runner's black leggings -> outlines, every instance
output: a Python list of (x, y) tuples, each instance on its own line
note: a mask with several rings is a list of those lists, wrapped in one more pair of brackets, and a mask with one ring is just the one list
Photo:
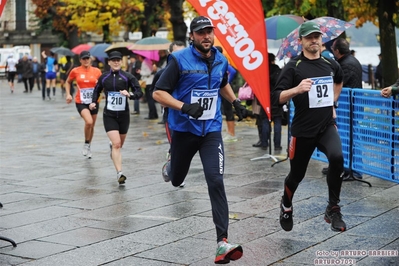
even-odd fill
[(192, 159), (198, 150), (200, 156), (208, 188), (208, 192), (211, 203), (213, 220), (216, 227), (217, 238), (217, 242), (222, 241), (224, 237), (227, 239), (229, 219), (228, 214), (228, 205), (223, 181), (224, 167), (224, 150), (221, 132), (211, 132), (204, 136), (197, 136), (188, 132), (173, 131), (171, 146), (171, 155), (170, 168), (168, 168), (168, 174), (171, 180), (173, 186), (179, 186), (184, 180), (189, 170)]
[(332, 206), (337, 205), (339, 202), (342, 180), (341, 175), (343, 171), (343, 160), (341, 140), (335, 125), (329, 125), (325, 130), (314, 138), (295, 137), (291, 137), (289, 152), (291, 169), (285, 180), (283, 202), (286, 207), (290, 207), (292, 204), (292, 198), (299, 184), (304, 177), (312, 154), (315, 148), (317, 148), (326, 155), (329, 162), (329, 170), (327, 174), (327, 181), (329, 196), (329, 205)]

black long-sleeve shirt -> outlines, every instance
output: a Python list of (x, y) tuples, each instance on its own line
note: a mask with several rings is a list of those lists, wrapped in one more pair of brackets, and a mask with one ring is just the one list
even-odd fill
[(142, 97), (143, 93), (141, 89), (137, 79), (131, 74), (122, 70), (118, 71), (109, 71), (101, 75), (95, 87), (93, 92), (92, 103), (96, 103), (102, 91), (104, 91), (105, 96), (105, 100), (104, 113), (117, 115), (121, 113), (125, 113), (129, 114), (129, 105), (125, 96), (118, 93), (123, 90), (131, 91), (129, 99), (138, 99)]

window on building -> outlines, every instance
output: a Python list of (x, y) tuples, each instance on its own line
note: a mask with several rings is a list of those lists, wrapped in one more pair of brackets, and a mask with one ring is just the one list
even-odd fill
[(27, 26), (27, 15), (26, 4), (26, 0), (16, 0), (16, 19), (15, 17), (16, 23), (16, 30), (25, 30), (27, 29), (26, 24)]

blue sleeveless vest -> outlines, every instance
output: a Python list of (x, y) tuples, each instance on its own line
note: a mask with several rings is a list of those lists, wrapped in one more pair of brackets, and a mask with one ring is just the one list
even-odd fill
[(170, 128), (177, 131), (184, 132), (189, 132), (199, 136), (203, 136), (210, 132), (221, 131), (222, 127), (221, 101), (220, 88), (223, 77), (227, 70), (228, 64), (227, 60), (224, 55), (219, 52), (216, 48), (212, 47), (212, 52), (215, 53), (215, 59), (211, 67), (208, 69), (207, 63), (195, 49), (192, 45), (187, 49), (180, 50), (169, 55), (169, 60), (176, 60), (179, 67), (180, 77), (176, 87), (172, 93), (173, 97), (185, 103), (190, 103), (191, 97), (191, 91), (194, 89), (208, 90), (217, 89), (218, 93), (216, 111), (214, 119), (204, 120), (200, 120), (190, 119), (188, 115), (173, 109), (169, 109), (168, 120)]

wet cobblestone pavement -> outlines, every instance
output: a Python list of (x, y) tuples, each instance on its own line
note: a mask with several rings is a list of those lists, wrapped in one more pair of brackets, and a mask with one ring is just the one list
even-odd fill
[[(87, 159), (80, 154), (83, 144), (83, 121), (77, 112), (74, 104), (67, 105), (61, 96), (60, 89), (52, 100), (43, 101), (38, 90), (25, 94), (20, 82), (12, 95), (5, 80), (0, 80), (0, 201), (4, 206), (0, 210), (0, 236), (11, 238), (18, 244), (15, 248), (8, 242), (0, 241), (0, 265), (61, 265), (152, 265), (212, 265), (216, 248), (215, 229), (212, 221), (210, 203), (199, 157), (195, 155), (184, 188), (176, 188), (162, 180), (161, 170), (169, 146), (162, 125), (152, 120), (146, 120), (147, 106), (141, 103), (141, 115), (131, 115), (131, 123), (126, 142), (122, 150), (123, 171), (127, 178), (125, 186), (118, 186), (115, 169), (109, 156), (109, 142), (103, 127), (101, 109), (96, 125), (92, 146), (93, 159)], [(353, 261), (358, 265), (399, 265), (399, 184), (368, 176), (363, 177), (373, 186), (358, 182), (344, 182), (341, 197), (342, 212), (349, 230), (342, 233), (333, 232), (323, 218), (327, 200), (327, 186), (321, 170), (326, 164), (311, 159), (306, 176), (294, 196), (294, 229), (290, 232), (283, 231), (278, 223), (279, 203), (283, 188), (283, 181), (290, 167), (287, 160), (272, 166), (273, 159), (250, 160), (268, 153), (251, 145), (258, 140), (254, 119), (236, 123), (237, 142), (225, 143), (225, 183), (230, 212), (229, 242), (243, 244), (244, 256), (230, 265), (325, 265), (333, 259), (335, 264), (348, 265)], [(385, 251), (375, 256), (368, 256), (368, 252), (375, 250)], [(283, 152), (287, 145), (286, 137), (283, 137)], [(284, 153), (278, 158), (286, 158)]]

